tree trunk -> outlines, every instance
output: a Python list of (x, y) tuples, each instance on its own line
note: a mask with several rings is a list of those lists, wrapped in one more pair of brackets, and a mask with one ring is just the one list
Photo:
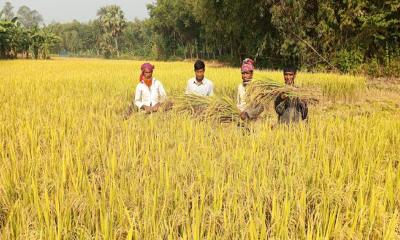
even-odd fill
[(120, 55), (118, 46), (118, 42), (117, 37), (114, 37), (115, 47), (117, 52), (117, 56), (119, 59)]
[(193, 57), (193, 48), (194, 47), (190, 46), (190, 58), (192, 61)]

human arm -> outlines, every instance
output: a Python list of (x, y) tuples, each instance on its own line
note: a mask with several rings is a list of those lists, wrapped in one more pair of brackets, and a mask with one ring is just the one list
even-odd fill
[(136, 106), (140, 109), (142, 109), (142, 108), (144, 104), (142, 100), (142, 90), (140, 89), (140, 85), (137, 85), (135, 93), (135, 97), (134, 102)]
[(237, 106), (238, 108), (241, 112), (245, 110), (245, 106), (244, 99), (242, 99), (243, 89), (242, 90), (241, 86), (239, 86), (237, 92)]
[(298, 102), (297, 106), (297, 110), (301, 113), (302, 117), (302, 120), (307, 120), (308, 116), (308, 106), (306, 101), (299, 99)]
[(287, 96), (282, 94), (281, 94), (275, 98), (274, 107), (276, 112), (279, 116), (283, 115), (284, 112), (286, 108)]
[(248, 113), (247, 114), (249, 119), (256, 119), (264, 110), (264, 108), (262, 104), (258, 104), (258, 105), (247, 108), (244, 112)]
[(153, 109), (149, 106), (145, 105), (144, 101), (143, 100), (143, 92), (140, 85), (138, 85), (136, 89), (135, 96), (135, 101), (134, 99), (135, 104), (138, 108), (139, 109), (143, 110), (147, 113), (150, 113), (152, 110)]

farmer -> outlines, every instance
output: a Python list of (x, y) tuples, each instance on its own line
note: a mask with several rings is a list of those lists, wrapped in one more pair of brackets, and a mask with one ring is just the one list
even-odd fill
[[(278, 115), (278, 122), (286, 124), (298, 122), (303, 121), (307, 121), (308, 113), (308, 107), (306, 102), (297, 97), (293, 97), (291, 98), (284, 93), (281, 93), (275, 100), (275, 110)], [(286, 67), (283, 71), (285, 84), (291, 86), (295, 87), (294, 82), (296, 75), (297, 70), (293, 67)]]
[(242, 83), (238, 85), (237, 102), (237, 106), (240, 112), (240, 116), (242, 120), (252, 120), (257, 118), (262, 112), (264, 110), (262, 105), (250, 106), (246, 102), (246, 88), (253, 78), (254, 66), (254, 62), (252, 59), (246, 58), (243, 62), (241, 67)]
[(213, 87), (214, 89), (213, 83), (209, 79), (205, 78), (205, 63), (201, 60), (197, 60), (194, 65), (194, 67), (195, 77), (192, 78), (188, 80), (186, 89), (185, 93), (188, 94), (194, 94), (202, 96), (211, 96), (215, 93), (213, 93)]
[(137, 108), (144, 111), (146, 113), (157, 112), (162, 102), (166, 100), (166, 93), (161, 82), (152, 77), (153, 75), (154, 66), (149, 63), (144, 63), (141, 67), (140, 81), (136, 88), (134, 103)]

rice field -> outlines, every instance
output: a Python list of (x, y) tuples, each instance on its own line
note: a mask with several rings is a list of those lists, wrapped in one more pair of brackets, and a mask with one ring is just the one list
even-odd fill
[[(400, 92), (398, 86), (389, 89), (369, 87), (365, 77), (317, 73), (299, 73), (296, 82), (301, 85), (322, 88), (324, 102), (310, 108), (310, 123), (287, 127), (276, 125), (276, 116), (271, 109), (245, 130), (234, 124), (220, 124), (173, 111), (148, 115), (134, 113), (127, 121), (121, 115), (131, 103), (139, 76), (139, 61), (56, 59), (48, 61), (0, 61), (0, 239), (344, 239), (400, 239)], [(191, 62), (156, 62), (154, 76), (162, 82), (169, 96), (183, 93), (187, 80), (194, 75)], [(241, 82), (240, 69), (209, 66), (206, 71), (206, 77), (214, 81), (216, 94), (235, 97), (237, 85)], [(269, 78), (283, 82), (282, 72), (257, 71), (255, 79)]]

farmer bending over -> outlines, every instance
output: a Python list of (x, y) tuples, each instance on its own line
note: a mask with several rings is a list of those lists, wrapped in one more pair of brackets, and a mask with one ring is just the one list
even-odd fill
[(240, 112), (240, 116), (242, 120), (252, 120), (257, 118), (262, 112), (264, 110), (262, 105), (251, 105), (251, 106), (247, 103), (246, 102), (246, 89), (248, 85), (252, 80), (253, 78), (254, 66), (254, 62), (252, 59), (246, 58), (243, 62), (241, 68), (242, 82), (238, 87), (237, 102), (237, 106)]
[(140, 83), (136, 86), (135, 98), (134, 102), (137, 108), (146, 112), (146, 113), (157, 112), (159, 108), (161, 103), (166, 100), (166, 93), (163, 86), (161, 82), (152, 77), (154, 68), (154, 66), (149, 63), (144, 63), (141, 67)]
[(212, 81), (208, 80), (204, 75), (205, 75), (205, 64), (202, 60), (197, 60), (194, 65), (195, 77), (192, 78), (188, 80), (186, 89), (185, 94), (194, 94), (202, 96), (210, 96), (214, 95), (213, 90), (214, 87)]
[[(306, 102), (297, 97), (290, 97), (286, 94), (282, 92), (275, 100), (275, 110), (278, 115), (278, 122), (281, 123), (288, 124), (294, 122), (307, 121), (308, 113), (308, 107)], [(293, 67), (286, 67), (283, 71), (285, 84), (295, 87), (294, 82), (296, 75), (296, 69)]]

